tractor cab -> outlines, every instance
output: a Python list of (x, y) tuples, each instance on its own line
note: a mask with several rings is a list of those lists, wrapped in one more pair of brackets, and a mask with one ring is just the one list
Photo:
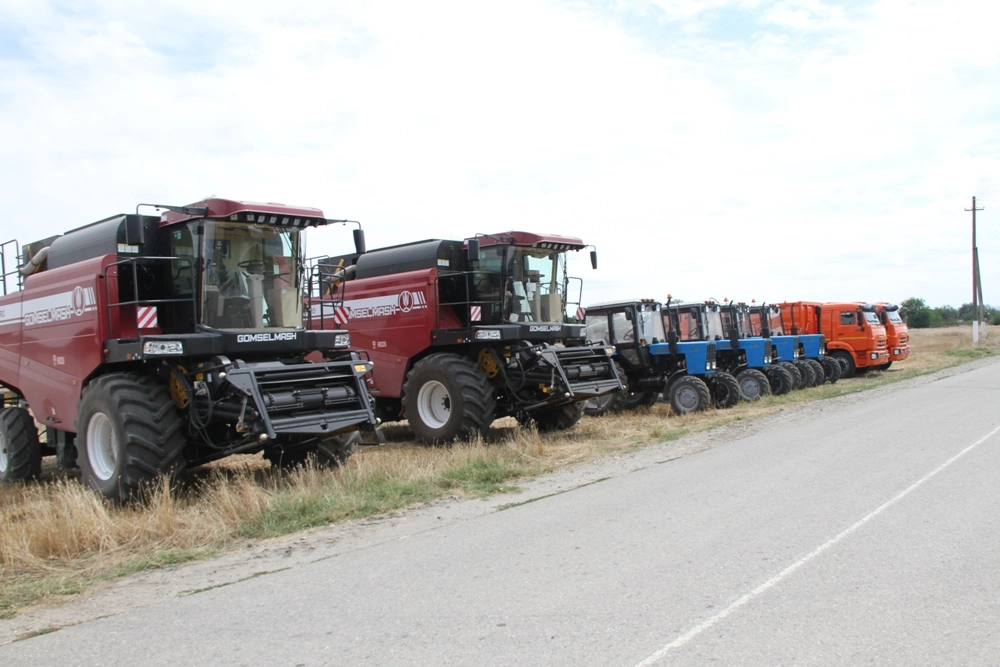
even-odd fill
[(622, 302), (589, 306), (586, 310), (586, 323), (588, 340), (614, 346), (620, 363), (632, 367), (648, 367), (650, 363), (650, 346), (665, 343), (666, 335), (659, 303), (652, 300), (643, 300), (634, 302)]

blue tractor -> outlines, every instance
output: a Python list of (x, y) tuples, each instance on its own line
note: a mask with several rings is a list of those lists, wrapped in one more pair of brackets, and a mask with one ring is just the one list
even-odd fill
[[(842, 375), (842, 368), (836, 359), (826, 355), (825, 337), (821, 334), (804, 334), (791, 331), (784, 325), (781, 308), (777, 305), (762, 304), (758, 305), (751, 304), (747, 308), (751, 330), (754, 334), (771, 340), (778, 360), (783, 363), (789, 362), (801, 373), (801, 386), (817, 386), (825, 382), (836, 383)], [(812, 382), (808, 382), (810, 375), (805, 367), (811, 370)]]
[(720, 304), (713, 301), (671, 304), (668, 299), (668, 307), (664, 312), (670, 321), (670, 328), (676, 330), (680, 340), (699, 340), (713, 342), (716, 347), (716, 364), (718, 369), (727, 372), (736, 378), (741, 399), (749, 401), (758, 400), (773, 393), (784, 394), (793, 388), (794, 379), (786, 368), (772, 364), (774, 351), (770, 341), (749, 335), (745, 312), (732, 303)]
[[(613, 345), (615, 349), (614, 358), (619, 370), (619, 375), (626, 383), (626, 390), (587, 401), (586, 414), (593, 416), (654, 404), (662, 393), (676, 414), (682, 414), (706, 409), (719, 402), (721, 392), (716, 387), (726, 380), (715, 373), (715, 345), (706, 341), (680, 342), (666, 333), (660, 302), (645, 299), (589, 305), (585, 311), (588, 340)], [(737, 401), (735, 379), (730, 376), (726, 390), (733, 397), (723, 397), (727, 405)]]

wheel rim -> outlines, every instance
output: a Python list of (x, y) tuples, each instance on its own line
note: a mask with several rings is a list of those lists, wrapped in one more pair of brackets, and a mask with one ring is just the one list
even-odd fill
[(698, 406), (699, 399), (697, 391), (693, 388), (688, 386), (683, 386), (676, 394), (678, 403), (684, 411), (694, 411)]
[(422, 385), (418, 393), (417, 400), (418, 415), (423, 423), (432, 428), (439, 429), (445, 426), (450, 418), (452, 408), (450, 394), (445, 386), (437, 381), (429, 381)]
[(7, 440), (4, 434), (0, 434), (0, 474), (3, 474), (7, 472), (8, 465)]
[(756, 380), (752, 378), (745, 378), (740, 382), (741, 392), (742, 394), (752, 400), (758, 398), (760, 394), (760, 387)]
[(118, 438), (110, 419), (104, 414), (99, 412), (94, 414), (88, 422), (86, 443), (88, 460), (95, 476), (103, 481), (109, 480), (114, 473), (117, 464), (118, 452)]

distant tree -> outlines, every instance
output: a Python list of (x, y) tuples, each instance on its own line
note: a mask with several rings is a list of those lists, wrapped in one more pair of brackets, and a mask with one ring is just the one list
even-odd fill
[(907, 323), (909, 327), (918, 328), (928, 328), (931, 324), (931, 310), (921, 298), (912, 297), (901, 302), (900, 307), (900, 315)]
[(940, 322), (940, 324), (935, 326), (953, 326), (957, 324), (959, 317), (958, 310), (948, 305), (946, 305), (933, 309), (936, 315), (934, 319)]

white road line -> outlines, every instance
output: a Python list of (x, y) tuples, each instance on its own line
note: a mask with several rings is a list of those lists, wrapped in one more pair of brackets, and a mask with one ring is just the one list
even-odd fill
[(635, 667), (648, 667), (663, 658), (671, 651), (684, 645), (697, 636), (712, 627), (748, 602), (780, 583), (783, 579), (827, 550), (860, 528), (872, 519), (899, 501), (962, 457), (1000, 431), (999, 425), (986, 435), (964, 449), (931, 472), (891, 499), (880, 506), (858, 521), (805, 556), (790, 565), (775, 576), (735, 601), (725, 609), (684, 633), (639, 663)]

